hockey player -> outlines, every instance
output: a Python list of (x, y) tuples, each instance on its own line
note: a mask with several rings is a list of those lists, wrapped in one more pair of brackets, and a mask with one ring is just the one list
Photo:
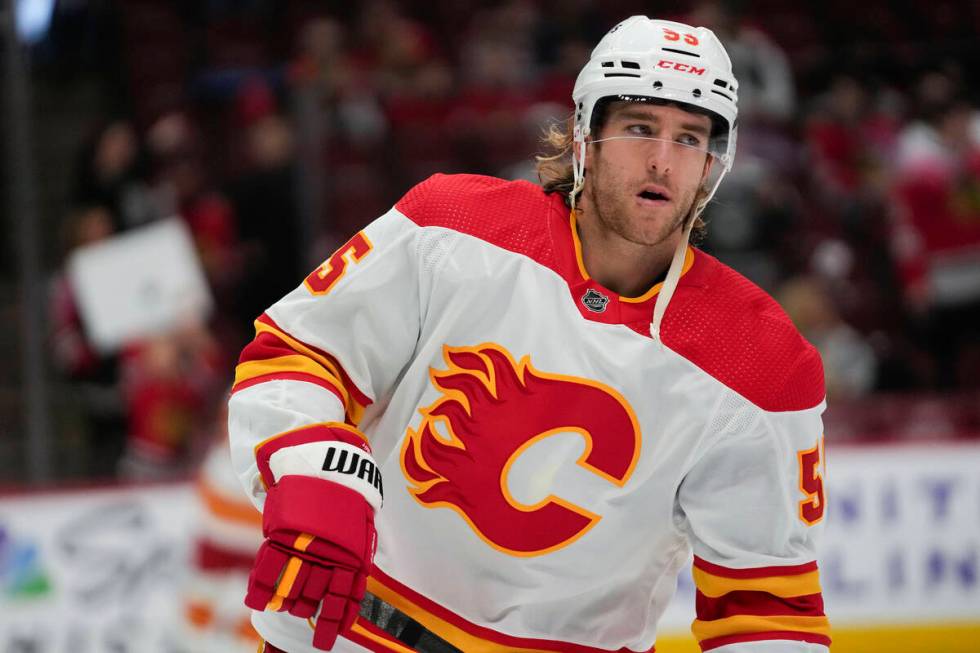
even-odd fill
[(701, 211), (732, 162), (735, 148), (737, 87), (725, 49), (709, 30), (635, 15), (613, 28), (599, 43), (575, 83), (573, 130), (564, 140), (573, 157), (543, 161), (544, 187), (477, 176), (434, 176), (411, 190), (393, 209), (356, 234), (298, 287), (256, 320), (257, 337), (242, 353), (230, 402), (231, 451), (242, 481), (263, 515), (265, 542), (258, 553), (246, 599), (268, 651), (588, 652), (653, 650), (659, 620), (693, 551), (698, 615), (692, 629), (702, 649), (727, 653), (820, 652), (830, 643), (813, 549), (824, 511), (821, 423), (824, 397), (821, 361), (769, 296), (729, 268), (687, 244)]

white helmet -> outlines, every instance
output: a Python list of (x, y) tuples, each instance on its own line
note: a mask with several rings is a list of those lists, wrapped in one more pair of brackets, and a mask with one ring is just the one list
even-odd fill
[(719, 173), (708, 189), (708, 194), (695, 210), (697, 214), (710, 199), (724, 175), (731, 167), (735, 151), (737, 123), (737, 85), (728, 54), (719, 40), (711, 30), (670, 21), (650, 19), (644, 16), (632, 16), (613, 27), (595, 47), (589, 60), (578, 75), (573, 92), (575, 105), (574, 140), (574, 186), (572, 201), (583, 185), (586, 139), (590, 133), (593, 113), (598, 102), (604, 98), (623, 96), (632, 99), (648, 98), (672, 101), (697, 107), (717, 117), (709, 149), (721, 164)]

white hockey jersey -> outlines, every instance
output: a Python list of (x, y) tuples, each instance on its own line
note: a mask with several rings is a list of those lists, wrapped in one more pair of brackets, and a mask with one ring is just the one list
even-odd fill
[(241, 600), (247, 584), (247, 578), (256, 552), (263, 540), (261, 529), (261, 516), (242, 493), (238, 477), (233, 473), (226, 442), (223, 437), (209, 449), (197, 477), (197, 495), (202, 508), (196, 530), (191, 570), (183, 584), (183, 620), (180, 633), (181, 642), (188, 653), (255, 653), (259, 638), (250, 624), (250, 611)]
[[(636, 298), (621, 297), (591, 279), (583, 265), (575, 223), (562, 199), (531, 184), (470, 175), (435, 176), (415, 187), (394, 208), (355, 236), (256, 322), (257, 337), (242, 353), (230, 402), (231, 447), (236, 470), (259, 508), (265, 496), (253, 449), (272, 436), (314, 423), (347, 422), (364, 431), (383, 474), (385, 497), (377, 522), (379, 545), (368, 590), (462, 651), (651, 651), (655, 644), (658, 620), (675, 590), (677, 574), (694, 552), (698, 618), (691, 627), (703, 650), (723, 653), (827, 651), (830, 629), (824, 615), (814, 549), (824, 510), (822, 447), (823, 375), (820, 359), (769, 296), (719, 261), (692, 248), (662, 324), (662, 343), (649, 338), (649, 325), (658, 286)], [(269, 642), (292, 653), (312, 650), (310, 625), (285, 613), (253, 613), (253, 624)], [(411, 649), (361, 617), (335, 651), (407, 651)]]

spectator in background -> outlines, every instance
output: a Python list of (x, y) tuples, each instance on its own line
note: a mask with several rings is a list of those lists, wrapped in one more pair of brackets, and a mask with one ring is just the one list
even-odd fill
[(801, 261), (805, 260), (807, 242), (801, 231), (803, 198), (784, 173), (763, 159), (749, 155), (742, 158), (730, 174), (705, 213), (712, 226), (704, 243), (705, 249), (724, 260), (731, 266), (763, 288), (772, 291), (785, 276), (796, 273)]
[(315, 86), (323, 91), (325, 95), (331, 95), (333, 90), (345, 87), (349, 78), (356, 70), (344, 46), (344, 27), (334, 19), (323, 17), (317, 17), (308, 21), (301, 29), (299, 36), (299, 51), (290, 65), (290, 77), (294, 84)]
[(732, 2), (709, 0), (696, 3), (685, 22), (703, 25), (713, 30), (726, 47), (732, 62), (734, 74), (739, 81), (738, 96), (740, 111), (737, 161), (728, 179), (704, 214), (711, 225), (704, 248), (771, 293), (780, 280), (799, 271), (794, 267), (805, 258), (798, 227), (802, 219), (803, 200), (793, 182), (799, 171), (799, 147), (789, 131), (796, 104), (795, 87), (788, 61), (780, 47), (754, 26)]
[[(62, 269), (52, 279), (49, 298), (49, 315), (51, 323), (51, 351), (54, 364), (63, 379), (74, 387), (78, 395), (88, 472), (92, 475), (101, 478), (114, 477), (117, 463), (122, 452), (126, 428), (124, 403), (121, 393), (118, 356), (97, 351), (85, 333), (74, 292), (69, 283), (66, 272)], [(63, 226), (66, 259), (79, 248), (100, 242), (112, 236), (115, 231), (113, 214), (108, 207), (98, 204), (84, 204), (76, 207), (67, 217)]]
[(131, 123), (123, 118), (109, 122), (97, 131), (91, 141), (82, 148), (76, 165), (74, 199), (77, 204), (99, 204), (108, 208), (115, 229), (124, 229), (140, 225), (160, 217), (159, 209), (151, 193), (145, 177), (145, 162), (141, 144)]
[(557, 85), (544, 84), (544, 91), (540, 79), (536, 84), (539, 98), (564, 105), (567, 94), (571, 91), (582, 62), (587, 60), (594, 46), (608, 27), (608, 19), (599, 3), (594, 0), (548, 0), (538, 4), (538, 19), (533, 29), (535, 58), (537, 65), (544, 73), (545, 80), (553, 73), (557, 73), (558, 78), (551, 81)]
[(900, 174), (905, 172), (914, 173), (916, 168), (947, 167), (965, 152), (976, 148), (980, 138), (980, 115), (964, 95), (958, 78), (960, 73), (954, 70), (932, 70), (920, 76), (912, 90), (916, 113), (899, 135), (897, 163)]
[(899, 338), (903, 323), (893, 317), (901, 312), (893, 257), (890, 252), (886, 203), (892, 176), (892, 162), (900, 125), (892, 94), (886, 88), (871, 93), (862, 81), (849, 73), (834, 76), (826, 90), (815, 98), (804, 125), (806, 170), (810, 172), (801, 182), (807, 201), (807, 225), (813, 241), (811, 259), (824, 279), (835, 284), (834, 295), (848, 322), (867, 332), (878, 329), (890, 339)]
[(738, 96), (740, 111), (740, 130), (746, 125), (773, 123), (782, 125), (792, 120), (796, 104), (795, 87), (789, 62), (783, 50), (761, 31), (750, 24), (730, 0), (708, 0), (696, 4), (691, 13), (692, 24), (700, 24), (713, 30), (728, 50), (735, 75), (739, 81)]
[(940, 365), (938, 382), (941, 387), (980, 387), (980, 301), (980, 127), (980, 114), (959, 92), (955, 81), (941, 73), (928, 73), (920, 79), (917, 88), (917, 106), (922, 107), (922, 116), (908, 125), (900, 134), (896, 178), (892, 193), (893, 245), (909, 309), (920, 318), (920, 330)]
[[(300, 40), (301, 49), (290, 67), (290, 78), (297, 129), (306, 136), (298, 145), (303, 174), (304, 199), (308, 214), (330, 232), (342, 232), (360, 227), (367, 216), (387, 203), (388, 198), (376, 182), (377, 178), (388, 178), (384, 166), (387, 155), (388, 124), (383, 112), (375, 77), (377, 57), (372, 47), (373, 41), (351, 44), (342, 25), (331, 18), (316, 18), (304, 26)], [(373, 18), (383, 26), (387, 20), (397, 20), (398, 13), (387, 9)], [(317, 259), (335, 243), (330, 242), (321, 247), (318, 241), (307, 255)], [(309, 267), (314, 262), (303, 260)]]
[[(355, 144), (368, 146), (377, 142), (385, 135), (387, 127), (382, 114), (378, 97), (378, 57), (372, 49), (352, 47), (345, 36), (344, 26), (332, 19), (322, 17), (311, 20), (303, 29), (300, 40), (300, 51), (290, 67), (290, 76), (294, 91), (310, 104), (311, 115), (304, 117), (302, 124), (316, 133), (321, 125), (327, 129), (322, 145), (328, 145), (336, 138), (346, 138)], [(383, 24), (383, 16), (392, 16), (390, 11), (374, 18)], [(393, 31), (395, 27), (388, 27), (385, 31)]]
[(588, 41), (575, 37), (570, 37), (554, 45), (555, 51), (555, 59), (548, 62), (539, 62), (541, 69), (540, 75), (534, 84), (534, 95), (537, 102), (560, 106), (567, 112), (567, 108), (562, 100), (572, 91), (580, 62), (588, 59), (591, 51)]
[(314, 229), (325, 216), (325, 204), (328, 198), (328, 180), (319, 173), (323, 165), (324, 151), (329, 142), (329, 106), (337, 90), (353, 69), (343, 48), (343, 29), (339, 22), (325, 17), (314, 17), (300, 27), (297, 40), (299, 49), (287, 66), (288, 91), (291, 108), (291, 121), (298, 133), (304, 136), (296, 141), (297, 189), (297, 200), (301, 210), (303, 242), (307, 244), (299, 250), (299, 264), (306, 268), (314, 267), (313, 257), (317, 247), (311, 245), (319, 235)]
[[(801, 173), (798, 141), (791, 131), (794, 125), (797, 102), (793, 73), (783, 49), (764, 32), (752, 24), (752, 17), (737, 0), (703, 0), (694, 5), (690, 16), (681, 22), (703, 25), (714, 31), (729, 52), (734, 74), (738, 80), (739, 124), (738, 159), (724, 189), (729, 198), (719, 196), (714, 206), (705, 213), (708, 221), (719, 219), (717, 207), (728, 205), (745, 197), (758, 202), (754, 186), (762, 179), (771, 196), (789, 196), (795, 193), (788, 185)], [(766, 269), (768, 264), (775, 262), (771, 257), (755, 270), (735, 268), (769, 290), (773, 290), (771, 273), (774, 268)], [(772, 250), (776, 243), (762, 243), (756, 238), (748, 237), (748, 246), (757, 255), (761, 248)], [(728, 223), (708, 232), (712, 234), (727, 231)], [(740, 230), (744, 233), (748, 224), (742, 224)], [(729, 246), (729, 252), (739, 249)], [(785, 207), (791, 211), (798, 207)]]
[(124, 365), (125, 395), (128, 419), (128, 435), (120, 472), (124, 477), (140, 480), (156, 480), (184, 477), (192, 471), (204, 453), (207, 418), (213, 412), (219, 388), (223, 382), (223, 367), (227, 362), (216, 342), (203, 324), (191, 322), (171, 332), (131, 346), (126, 352)]
[(375, 0), (366, 4), (361, 12), (359, 24), (359, 43), (361, 47), (359, 54), (364, 60), (370, 62), (371, 73), (369, 79), (382, 98), (403, 91), (412, 84), (413, 76), (426, 62), (435, 57), (437, 48), (434, 38), (425, 24), (407, 17), (399, 5), (388, 0)]
[(823, 210), (840, 211), (840, 206), (845, 205), (844, 211), (859, 210), (868, 203), (881, 203), (887, 184), (887, 168), (893, 154), (899, 126), (898, 121), (887, 113), (878, 111), (871, 104), (867, 89), (855, 76), (839, 75), (833, 79), (828, 90), (817, 98), (806, 122), (805, 137), (813, 177), (810, 191)]
[(828, 400), (857, 398), (873, 390), (876, 374), (876, 357), (873, 349), (859, 333), (842, 320), (834, 304), (832, 297), (818, 278), (810, 276), (791, 278), (782, 284), (778, 290), (776, 298), (805, 338), (818, 349), (823, 360), (826, 387)]
[[(166, 478), (188, 474), (197, 454), (193, 443), (202, 421), (216, 403), (222, 371), (228, 368), (230, 353), (223, 352), (218, 342), (226, 342), (230, 351), (240, 344), (220, 330), (229, 317), (239, 271), (237, 229), (230, 203), (212, 189), (204, 173), (201, 148), (192, 125), (182, 114), (166, 114), (148, 131), (148, 166), (141, 160), (142, 145), (128, 120), (110, 123), (81, 154), (76, 196), (90, 199), (78, 206), (65, 222), (68, 253), (161, 218), (178, 215), (187, 222), (219, 306), (217, 326), (223, 338), (214, 338), (211, 325), (194, 323), (145, 341), (130, 343), (117, 353), (96, 352), (86, 336), (74, 295), (64, 273), (53, 281), (51, 300), (53, 350), (56, 364), (78, 392), (86, 425), (88, 470), (99, 477), (122, 476), (141, 479)], [(151, 167), (154, 174), (152, 187), (145, 171)]]
[(305, 269), (303, 258), (296, 258), (296, 252), (302, 249), (299, 235), (300, 217), (296, 197), (298, 186), (294, 164), (294, 136), (291, 125), (279, 114), (276, 98), (263, 82), (256, 80), (242, 87), (236, 102), (236, 115), (244, 142), (244, 168), (230, 184), (228, 194), (237, 219), (242, 277), (237, 286), (239, 293), (235, 308), (236, 323), (248, 326), (272, 302), (293, 288)]
[(205, 160), (203, 136), (185, 113), (174, 112), (162, 116), (149, 129), (147, 137), (153, 171), (154, 192), (161, 214), (165, 216), (178, 216), (186, 223), (192, 234), (208, 280), (218, 305), (217, 316), (218, 323), (213, 326), (223, 333), (227, 331), (234, 333), (235, 327), (224, 322), (232, 315), (243, 273), (237, 219), (231, 202), (212, 183)]
[(454, 169), (456, 149), (453, 140), (446, 135), (446, 123), (455, 112), (456, 104), (454, 72), (448, 61), (434, 58), (422, 64), (413, 74), (412, 82), (392, 93), (385, 99), (385, 114), (391, 129), (390, 139), (393, 157), (406, 163), (394, 172), (393, 181), (400, 186), (406, 186), (419, 179), (423, 179), (439, 171)]
[(462, 168), (486, 174), (497, 174), (516, 159), (524, 157), (536, 144), (535, 140), (528, 141), (526, 132), (522, 126), (524, 113), (533, 103), (532, 84), (536, 78), (534, 51), (534, 31), (538, 16), (537, 10), (532, 4), (518, 0), (513, 0), (501, 5), (484, 8), (471, 22), (459, 53), (460, 76), (459, 101), (447, 132), (455, 138)]

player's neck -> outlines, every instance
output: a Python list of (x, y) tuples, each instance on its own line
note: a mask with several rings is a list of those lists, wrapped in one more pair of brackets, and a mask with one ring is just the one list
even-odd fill
[(577, 214), (576, 224), (582, 248), (582, 261), (589, 276), (610, 290), (624, 297), (640, 297), (665, 277), (682, 232), (680, 228), (656, 245), (643, 245), (627, 240), (614, 231), (603, 226), (594, 213), (584, 207)]

